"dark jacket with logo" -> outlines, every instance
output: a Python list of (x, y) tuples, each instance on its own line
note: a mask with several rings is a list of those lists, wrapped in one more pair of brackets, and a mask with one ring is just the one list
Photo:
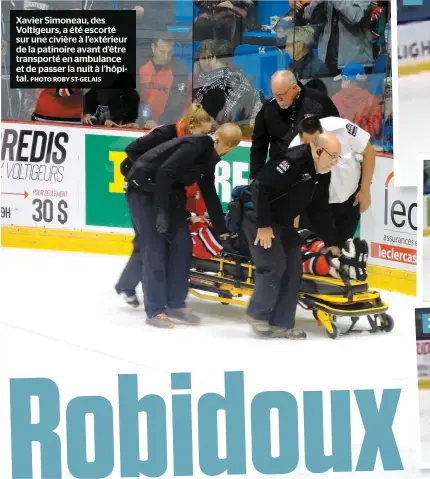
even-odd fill
[(295, 60), (289, 65), (287, 69), (293, 72), (297, 79), (305, 79), (327, 77), (330, 75), (329, 69), (327, 67), (318, 57), (314, 56), (312, 52), (309, 52), (301, 58), (299, 60)]
[(292, 106), (284, 110), (280, 108), (274, 98), (267, 101), (263, 106), (256, 118), (255, 123), (250, 154), (250, 179), (254, 179), (259, 171), (264, 165), (266, 161), (268, 150), (270, 158), (275, 158), (287, 150), (292, 141), (298, 133), (298, 127), (300, 122), (308, 115), (312, 115), (321, 119), (330, 116), (340, 117), (337, 109), (330, 98), (319, 91), (309, 88), (298, 82), (301, 89), (300, 94)]
[(257, 226), (258, 228), (271, 227), (285, 233), (289, 232), (298, 238), (297, 234), (293, 228), (294, 219), (303, 212), (311, 201), (317, 181), (317, 175), (310, 145), (304, 144), (290, 149), (278, 159), (267, 162), (259, 172), (256, 179), (251, 185), (250, 189), (255, 210)]
[(145, 153), (135, 161), (127, 176), (127, 182), (129, 186), (148, 191), (152, 189), (151, 185), (156, 185), (153, 189), (155, 207), (172, 214), (186, 212), (186, 196), (185, 187), (197, 183), (205, 202), (210, 217), (215, 230), (218, 235), (227, 233), (223, 210), (215, 186), (215, 168), (220, 159), (214, 148), (214, 142), (210, 136), (202, 134), (173, 139), (163, 143)]

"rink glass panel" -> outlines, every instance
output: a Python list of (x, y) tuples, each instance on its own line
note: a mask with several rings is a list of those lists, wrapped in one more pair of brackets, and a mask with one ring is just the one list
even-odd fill
[[(250, 137), (255, 116), (261, 103), (271, 96), (270, 80), (272, 73), (280, 69), (290, 68), (303, 83), (327, 92), (341, 111), (341, 115), (357, 123), (371, 134), (372, 141), (380, 151), (392, 152), (391, 50), (390, 43), (390, 1), (380, 1), (376, 9), (369, 0), (367, 9), (354, 16), (358, 22), (348, 28), (343, 27), (341, 15), (338, 24), (340, 48), (330, 39), (335, 21), (332, 2), (327, 2), (317, 11), (310, 13), (310, 5), (300, 12), (287, 1), (260, 1), (255, 5), (241, 4), (242, 9), (214, 8), (206, 10), (208, 3), (212, 6), (217, 2), (196, 2), (180, 0), (145, 2), (136, 0), (136, 70), (135, 87), (140, 97), (139, 115), (135, 122), (141, 127), (177, 121), (192, 101), (199, 100), (219, 123), (232, 121), (242, 125), (245, 136)], [(45, 0), (36, 3), (24, 0), (14, 4), (2, 0), (2, 120), (30, 121), (36, 107), (39, 91), (26, 89), (13, 90), (9, 88), (10, 47), (9, 43), (10, 29), (9, 12), (11, 8), (24, 9), (40, 8), (49, 11), (72, 9), (110, 10), (130, 7), (130, 2), (86, 0), (68, 2)], [(173, 72), (174, 80), (161, 116), (152, 108), (149, 87), (147, 65), (153, 56), (157, 62), (167, 62), (165, 69)], [(335, 79), (346, 63), (359, 62), (365, 70), (366, 79), (352, 84)], [(167, 41), (158, 42), (156, 48), (152, 43), (155, 36), (168, 32)], [(166, 78), (156, 77), (155, 82), (160, 81), (165, 90)], [(353, 13), (345, 9), (345, 16)], [(356, 102), (361, 95), (363, 101)], [(356, 107), (350, 107), (354, 100)]]

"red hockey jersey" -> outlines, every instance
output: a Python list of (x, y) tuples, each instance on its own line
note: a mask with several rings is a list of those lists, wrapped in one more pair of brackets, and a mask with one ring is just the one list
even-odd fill
[(72, 90), (68, 88), (60, 88), (56, 89), (41, 89), (38, 94), (37, 104), (33, 115), (35, 120), (42, 121), (68, 123), (75, 123), (79, 124), (82, 122), (83, 102), (83, 98), (81, 90)]
[(207, 210), (205, 203), (198, 186), (196, 183), (186, 188), (187, 198), (187, 210), (196, 214), (200, 216), (204, 216)]
[[(309, 244), (302, 246), (303, 272), (309, 274), (323, 276), (329, 275), (330, 269), (330, 265), (325, 255), (320, 251), (325, 247), (325, 243), (321, 240), (316, 240)], [(309, 255), (309, 259), (305, 259), (307, 255)]]
[(200, 259), (210, 259), (219, 256), (223, 248), (221, 244), (220, 244), (211, 228), (207, 225), (202, 223), (195, 223), (190, 226), (190, 228), (193, 244), (193, 256)]

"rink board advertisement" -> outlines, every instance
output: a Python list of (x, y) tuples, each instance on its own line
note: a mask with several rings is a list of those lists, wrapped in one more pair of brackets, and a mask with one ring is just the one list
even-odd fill
[[(128, 254), (128, 235), (132, 233), (131, 224), (123, 190), (124, 180), (120, 172), (120, 165), (126, 155), (124, 149), (135, 138), (140, 136), (143, 132), (83, 128), (11, 123), (2, 123), (2, 224), (6, 226), (39, 227), (70, 232), (70, 236), (88, 233), (99, 233), (96, 239), (88, 239), (83, 248), (93, 241), (92, 252), (97, 252), (95, 241), (101, 246), (106, 245), (103, 253)], [(393, 171), (393, 159), (378, 156), (372, 189), (372, 206), (362, 217), (361, 236), (367, 239), (371, 246), (369, 264), (391, 268), (406, 272), (415, 272), (416, 256), (416, 211), (415, 190), (406, 188), (394, 190)], [(216, 166), (216, 187), (225, 210), (234, 186), (248, 183), (250, 142), (244, 141)], [(105, 233), (118, 234), (115, 251), (111, 251), (109, 245), (110, 237)]]
[(427, 63), (430, 63), (430, 50), (429, 46), (430, 42), (430, 21), (423, 21), (399, 25), (397, 29), (398, 35), (398, 63), (400, 71), (405, 67)]
[(412, 272), (416, 272), (417, 246), (417, 204), (416, 199), (417, 191), (415, 187), (394, 188), (393, 159), (378, 157), (376, 161), (376, 165), (371, 189), (372, 199), (372, 207), (361, 217), (361, 235), (369, 242), (370, 250), (370, 264)]
[[(120, 164), (126, 158), (125, 148), (134, 139), (129, 136), (113, 136), (104, 134), (85, 134), (86, 206), (86, 225), (100, 227), (131, 228), (130, 218), (124, 197), (124, 178), (120, 171)], [(215, 181), (218, 193), (225, 210), (231, 198), (231, 191), (235, 186), (249, 183), (249, 144), (242, 142), (240, 146), (234, 150), (218, 163), (215, 175)], [(100, 208), (101, 203), (104, 207)]]
[(84, 163), (83, 150), (79, 147), (83, 138), (83, 132), (77, 129), (54, 126), (49, 128), (30, 124), (22, 125), (10, 123), (2, 125), (1, 173), (2, 189), (2, 224), (35, 227), (71, 229), (80, 228), (84, 225), (82, 187), (84, 176)]
[(424, 235), (426, 236), (430, 236), (430, 195), (426, 195), (424, 196), (423, 207), (423, 215)]

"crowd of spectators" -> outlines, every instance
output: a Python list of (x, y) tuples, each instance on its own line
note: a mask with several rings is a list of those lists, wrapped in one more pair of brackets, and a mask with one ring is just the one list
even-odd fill
[[(16, 120), (57, 121), (109, 127), (148, 128), (177, 121), (192, 102), (201, 103), (218, 124), (233, 122), (252, 128), (257, 114), (268, 96), (255, 77), (250, 75), (235, 62), (237, 47), (253, 44), (263, 56), (267, 50), (279, 48), (283, 67), (293, 72), (300, 82), (328, 94), (343, 117), (352, 121), (370, 133), (373, 141), (382, 143), (384, 138), (384, 123), (392, 120), (388, 85), (391, 74), (391, 51), (389, 47), (390, 2), (365, 0), (344, 1), (340, 0), (242, 0), (182, 2), (190, 11), (191, 24), (178, 22), (178, 1), (170, 0), (159, 2), (148, 0), (75, 1), (47, 0), (2, 0), (2, 118)], [(125, 9), (136, 11), (136, 79), (123, 74), (112, 87), (96, 90), (75, 90), (64, 84), (53, 90), (9, 89), (9, 13), (11, 9), (39, 10), (78, 9), (88, 10)], [(249, 55), (249, 63), (260, 61), (258, 55)], [(263, 66), (267, 79), (279, 66), (270, 72)]]
[(424, 174), (423, 178), (424, 182), (424, 194), (426, 195), (430, 195), (430, 161), (425, 161), (424, 164)]

